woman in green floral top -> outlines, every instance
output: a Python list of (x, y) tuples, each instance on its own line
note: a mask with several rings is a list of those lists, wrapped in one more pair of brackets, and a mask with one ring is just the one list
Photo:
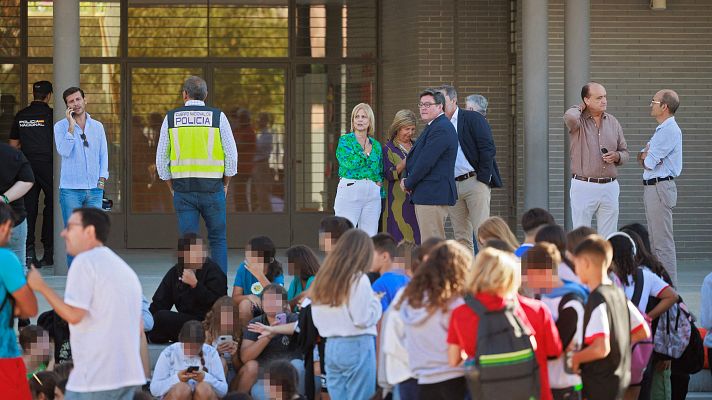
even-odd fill
[(383, 165), (381, 144), (373, 136), (375, 121), (373, 112), (369, 104), (361, 103), (354, 107), (351, 117), (351, 132), (341, 136), (336, 152), (336, 157), (339, 163), (339, 175), (340, 179), (334, 205), (335, 215), (349, 219), (355, 227), (363, 230), (371, 236), (375, 235), (378, 231), (378, 222), (381, 211), (381, 189), (383, 178)]

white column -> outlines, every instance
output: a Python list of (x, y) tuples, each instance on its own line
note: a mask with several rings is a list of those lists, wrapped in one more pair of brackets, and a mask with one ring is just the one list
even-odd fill
[[(65, 117), (66, 106), (62, 97), (62, 92), (69, 87), (79, 86), (80, 64), (80, 17), (79, 0), (63, 0), (53, 2), (53, 68), (54, 74), (53, 78), (54, 100), (54, 118), (55, 122)], [(64, 240), (60, 237), (60, 233), (64, 227), (59, 200), (59, 186), (61, 166), (61, 158), (55, 151), (54, 158), (54, 268), (55, 274), (65, 275), (68, 269), (66, 263), (66, 253)]]

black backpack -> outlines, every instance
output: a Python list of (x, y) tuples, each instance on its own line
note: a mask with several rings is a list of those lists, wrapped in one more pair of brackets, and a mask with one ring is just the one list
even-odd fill
[(479, 317), (477, 341), (477, 350), (474, 358), (468, 359), (465, 364), (468, 389), (473, 400), (486, 399), (530, 400), (540, 398), (540, 384), (539, 369), (531, 340), (531, 333), (514, 312), (517, 301), (509, 301), (503, 309), (492, 311), (487, 310), (482, 303), (470, 295), (466, 295), (465, 302)]
[(14, 328), (14, 322), (15, 316), (14, 314), (15, 302), (14, 298), (9, 291), (6, 291), (6, 294), (1, 304), (0, 305), (0, 313), (4, 309), (6, 304), (9, 304), (10, 308), (10, 312), (9, 325), (10, 328)]

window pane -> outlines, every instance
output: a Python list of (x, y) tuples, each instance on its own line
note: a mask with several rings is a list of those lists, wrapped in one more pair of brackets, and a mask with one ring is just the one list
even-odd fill
[[(115, 57), (119, 56), (120, 28), (120, 4), (118, 0), (111, 1), (80, 1), (80, 56), (85, 57)], [(53, 57), (53, 1), (29, 1), (28, 6), (28, 55), (32, 57)]]
[(212, 98), (213, 105), (222, 109), (228, 118), (238, 147), (238, 175), (231, 180), (227, 206), (228, 212), (284, 212), (286, 207), (284, 157), (287, 152), (285, 134), (285, 70), (278, 68), (251, 68), (221, 67), (214, 70), (214, 88)]
[(16, 64), (0, 64), (0, 143), (7, 143), (10, 131), (14, 118), (15, 114), (20, 108), (20, 66)]
[(368, 103), (375, 109), (375, 65), (334, 65), (313, 64), (297, 66), (295, 111), (296, 125), (295, 139), (296, 211), (332, 211), (338, 177), (338, 165), (334, 156), (339, 137), (350, 129), (350, 117), (352, 109), (356, 104), (363, 102)]
[(204, 57), (208, 55), (208, 9), (206, 1), (182, 1), (158, 0), (154, 1), (136, 0), (130, 0), (128, 12), (128, 55), (132, 57)]
[[(124, 159), (121, 140), (122, 136), (121, 115), (121, 79), (120, 66), (116, 64), (80, 64), (80, 87), (84, 90), (87, 102), (87, 111), (93, 118), (103, 124), (107, 139), (110, 177), (105, 190), (105, 197), (113, 201), (112, 213), (123, 213), (123, 181), (125, 176)], [(28, 93), (32, 93), (31, 84), (40, 80), (53, 81), (53, 64), (29, 64), (28, 69)], [(62, 96), (61, 89), (55, 87), (55, 96)]]
[(375, 0), (297, 0), (296, 13), (296, 25), (297, 29), (296, 50), (298, 56), (319, 57), (363, 57), (376, 58), (377, 30), (377, 8)]
[[(209, 39), (211, 56), (252, 57), (288, 57), (288, 11), (287, 2), (282, 6), (232, 5), (223, 4), (210, 6)], [(275, 1), (278, 5), (281, 1)]]
[(0, 0), (0, 56), (20, 56), (20, 0)]
[(185, 79), (191, 75), (201, 76), (204, 72), (199, 68), (132, 68), (131, 73), (131, 124), (130, 128), (131, 146), (130, 160), (131, 164), (131, 213), (157, 213), (162, 214), (173, 213), (172, 198), (167, 186), (157, 175), (155, 161), (158, 140), (162, 122), (168, 110), (183, 105), (181, 90)]

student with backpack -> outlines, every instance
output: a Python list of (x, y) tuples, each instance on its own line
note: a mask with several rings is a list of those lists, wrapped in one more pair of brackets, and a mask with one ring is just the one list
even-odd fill
[(516, 277), (517, 263), (512, 255), (489, 247), (478, 254), (468, 279), (468, 294), (465, 298), (465, 303), (454, 310), (448, 332), (448, 357), (451, 366), (462, 364), (462, 351), (467, 355), (465, 363), (470, 394), (473, 399), (505, 398), (514, 400), (535, 398), (552, 399), (548, 378), (547, 358), (557, 358), (562, 349), (558, 331), (546, 306), (540, 301), (516, 295), (519, 281)]
[(553, 399), (558, 400), (581, 400), (582, 383), (580, 376), (568, 368), (566, 363), (572, 353), (580, 349), (583, 342), (583, 330), (584, 308), (588, 295), (588, 289), (579, 283), (560, 279), (558, 267), (562, 266), (560, 253), (553, 243), (541, 242), (534, 245), (522, 258), (522, 276), (527, 288), (535, 293), (547, 307), (556, 323), (564, 352), (562, 356), (547, 361), (548, 373)]
[(622, 399), (631, 381), (631, 344), (650, 337), (650, 331), (647, 323), (635, 306), (627, 299), (623, 291), (615, 286), (608, 276), (608, 268), (613, 257), (613, 253), (610, 243), (598, 235), (591, 235), (576, 246), (573, 253), (576, 273), (584, 284), (591, 290), (584, 312), (584, 338), (582, 350), (574, 353), (571, 359), (571, 370), (580, 371), (583, 384), (583, 398), (591, 400), (609, 400)]

